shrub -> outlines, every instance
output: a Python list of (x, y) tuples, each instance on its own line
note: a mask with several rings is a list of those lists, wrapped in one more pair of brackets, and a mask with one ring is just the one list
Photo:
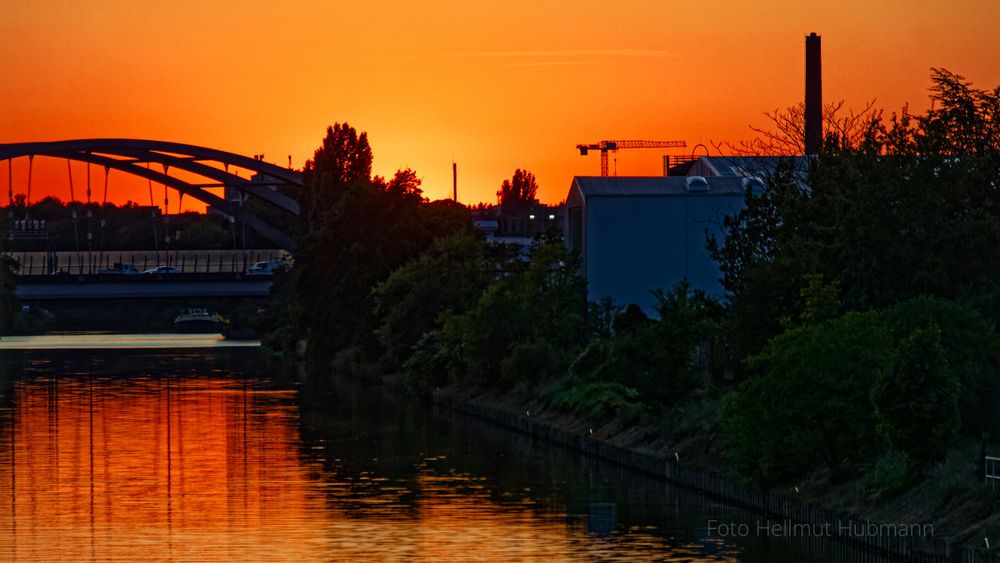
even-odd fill
[(566, 366), (561, 354), (556, 350), (545, 340), (521, 341), (513, 344), (508, 355), (501, 362), (501, 379), (506, 386), (513, 386), (522, 382), (536, 383), (548, 377), (559, 375), (564, 372)]
[(751, 368), (761, 374), (743, 383), (735, 394), (726, 398), (720, 412), (720, 422), (725, 448), (736, 472), (765, 484), (801, 475), (821, 464), (838, 474), (871, 457), (878, 445), (874, 414), (869, 395), (875, 381), (888, 364), (893, 347), (892, 337), (876, 312), (848, 314), (826, 322), (795, 328), (773, 339), (760, 354), (749, 360)]
[(569, 368), (570, 375), (576, 380), (583, 381), (587, 381), (601, 378), (605, 372), (611, 345), (609, 341), (601, 339), (594, 339), (589, 343), (571, 364)]
[(508, 386), (528, 378), (565, 374), (570, 359), (576, 354), (585, 330), (585, 282), (579, 273), (578, 264), (560, 240), (535, 245), (529, 262), (501, 275), (484, 289), (476, 302), (460, 315), (456, 315), (443, 325), (442, 332), (445, 340), (455, 343), (461, 353), (460, 375), (474, 376), (486, 384)]
[(440, 331), (435, 330), (424, 334), (414, 347), (410, 356), (403, 364), (404, 385), (408, 391), (420, 396), (428, 396), (436, 389), (451, 381), (454, 359), (454, 351), (443, 339)]
[(957, 373), (966, 378), (962, 383), (973, 390), (977, 382), (983, 382), (995, 373), (996, 368), (1000, 362), (1000, 339), (993, 324), (985, 319), (976, 309), (953, 301), (921, 296), (896, 305), (886, 310), (885, 315), (889, 327), (898, 338), (905, 338), (915, 330), (934, 325), (939, 326), (940, 342), (947, 361)]
[(961, 386), (949, 367), (938, 327), (933, 325), (926, 329), (917, 329), (900, 343), (889, 366), (881, 373), (872, 391), (872, 400), (876, 408), (879, 434), (892, 449), (905, 452), (917, 463), (926, 464), (942, 457), (956, 435), (960, 426), (958, 400)]
[(628, 421), (633, 420), (641, 415), (642, 407), (639, 403), (639, 394), (636, 390), (614, 382), (597, 382), (573, 383), (558, 390), (551, 396), (550, 404), (558, 409), (576, 414), (595, 421), (601, 421), (613, 418), (619, 418)]
[(454, 235), (436, 240), (428, 251), (396, 270), (384, 281), (375, 286), (372, 294), (379, 323), (377, 335), (383, 350), (382, 363), (384, 369), (393, 370), (399, 367), (425, 333), (436, 328), (439, 315), (444, 312), (462, 312), (475, 301), (488, 282), (486, 264), (483, 258), (483, 245), (479, 237), (465, 230)]
[(889, 450), (878, 458), (877, 462), (866, 475), (866, 485), (868, 489), (885, 498), (896, 496), (906, 490), (918, 480), (920, 473), (911, 457), (907, 453), (896, 450)]

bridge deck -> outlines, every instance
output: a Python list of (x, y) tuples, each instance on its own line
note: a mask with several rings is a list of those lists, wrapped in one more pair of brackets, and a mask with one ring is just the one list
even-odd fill
[(79, 275), (19, 276), (17, 280), (16, 293), (17, 298), (24, 301), (88, 299), (153, 298), (214, 297), (263, 297), (269, 294), (274, 280), (269, 276), (250, 276), (225, 274), (172, 274), (155, 276), (149, 275), (124, 276), (107, 274)]

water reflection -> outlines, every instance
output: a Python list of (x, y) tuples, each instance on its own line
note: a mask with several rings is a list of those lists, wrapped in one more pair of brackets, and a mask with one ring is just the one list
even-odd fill
[(276, 547), (264, 537), (283, 524), (290, 546), (321, 536), (324, 524), (321, 498), (310, 487), (309, 467), (300, 462), (297, 452), (293, 392), (254, 389), (253, 382), (207, 378), (139, 377), (123, 379), (68, 377), (36, 377), (15, 383), (10, 424), (4, 424), (0, 457), (0, 495), (9, 499), (10, 510), (0, 513), (0, 529), (10, 530), (6, 548), (12, 559), (77, 559), (148, 558), (151, 546), (168, 559), (225, 558), (236, 555), (257, 558), (269, 557)]
[[(704, 510), (656, 482), (603, 470), (541, 443), (512, 441), (468, 421), (453, 421), (350, 382), (302, 382), (263, 375), (256, 354), (241, 350), (181, 352), (92, 351), (28, 352), (5, 356), (0, 391), (0, 559), (21, 560), (436, 560), (633, 560), (647, 558), (693, 561), (733, 561), (746, 556), (746, 547), (704, 536)], [(783, 560), (772, 549), (768, 561)]]
[(0, 350), (49, 350), (72, 349), (178, 349), (201, 348), (257, 347), (261, 344), (256, 340), (228, 340), (218, 334), (125, 334), (94, 332), (86, 333), (73, 333), (18, 336), (5, 336), (0, 339)]

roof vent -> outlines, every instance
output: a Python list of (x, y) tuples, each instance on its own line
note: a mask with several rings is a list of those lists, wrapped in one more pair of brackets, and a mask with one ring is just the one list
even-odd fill
[(704, 192), (709, 191), (709, 184), (705, 177), (701, 176), (686, 176), (686, 189), (690, 192)]

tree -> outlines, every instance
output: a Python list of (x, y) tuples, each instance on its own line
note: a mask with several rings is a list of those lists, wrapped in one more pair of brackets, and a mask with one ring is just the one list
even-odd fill
[(1000, 151), (1000, 87), (989, 90), (976, 89), (961, 76), (945, 69), (933, 68), (931, 77), (933, 84), (931, 91), (936, 105), (918, 120), (923, 133), (920, 150), (924, 152), (966, 156), (990, 156), (996, 166), (996, 158)]
[(708, 252), (719, 264), (729, 306), (721, 323), (722, 332), (727, 336), (726, 363), (738, 373), (743, 371), (745, 358), (760, 351), (769, 340), (784, 330), (782, 319), (796, 318), (800, 310), (800, 291), (804, 275), (810, 272), (799, 261), (799, 257), (783, 250), (789, 246), (785, 239), (795, 232), (785, 227), (798, 221), (798, 216), (808, 202), (808, 195), (797, 180), (794, 165), (790, 160), (781, 160), (766, 181), (762, 193), (746, 192), (743, 209), (733, 215), (727, 215), (723, 220), (724, 237), (720, 240), (710, 234), (707, 243)]
[(497, 194), (502, 211), (507, 214), (515, 214), (527, 210), (535, 202), (538, 185), (534, 175), (526, 170), (516, 169), (513, 176), (510, 180), (505, 180)]
[(421, 254), (438, 238), (473, 228), (468, 210), (452, 202), (427, 203), (422, 195), (419, 177), (410, 169), (399, 170), (392, 178), (371, 177), (371, 150), (365, 133), (359, 134), (347, 125), (336, 125), (327, 129), (327, 135), (313, 160), (306, 167), (305, 180), (306, 190), (311, 196), (311, 228), (300, 235), (290, 295), (290, 315), (298, 329), (309, 339), (310, 349), (323, 356), (350, 349), (368, 360), (377, 353), (375, 304), (372, 289), (393, 271)]
[(14, 322), (14, 317), (18, 309), (18, 304), (15, 295), (15, 275), (18, 265), (13, 259), (7, 256), (0, 256), (0, 334), (10, 330)]
[(764, 484), (770, 484), (826, 466), (839, 476), (849, 472), (853, 466), (871, 457), (878, 447), (875, 416), (870, 400), (870, 389), (889, 362), (893, 347), (892, 336), (877, 312), (847, 314), (826, 322), (797, 327), (773, 339), (760, 354), (749, 359), (750, 365), (759, 375), (744, 382), (737, 391), (725, 400), (720, 411), (720, 424), (725, 451), (738, 474)]
[(915, 330), (901, 342), (889, 365), (881, 374), (872, 391), (872, 400), (875, 405), (879, 433), (892, 450), (904, 452), (917, 462), (926, 464), (943, 458), (960, 427), (958, 399), (961, 385), (948, 364), (942, 343), (940, 330), (935, 324), (929, 327)]
[(460, 314), (475, 301), (490, 280), (490, 274), (483, 256), (483, 244), (481, 238), (468, 231), (463, 231), (449, 237), (438, 239), (426, 252), (393, 272), (373, 290), (375, 313), (379, 320), (378, 337), (384, 351), (382, 362), (384, 368), (395, 371), (413, 353), (413, 349), (423, 335), (437, 328), (441, 314)]
[(500, 272), (481, 294), (473, 305), (461, 315), (446, 316), (438, 340), (444, 351), (433, 356), (458, 358), (458, 362), (453, 363), (454, 377), (474, 376), (485, 384), (509, 387), (524, 381), (535, 382), (547, 377), (565, 374), (581, 343), (585, 327), (585, 281), (579, 271), (578, 262), (562, 241), (536, 242), (529, 262), (511, 270)]
[(999, 90), (977, 91), (956, 75), (934, 69), (933, 109), (923, 116), (911, 116), (906, 109), (884, 120), (881, 113), (873, 114), (860, 141), (829, 138), (819, 156), (811, 161), (804, 188), (792, 173), (779, 167), (767, 180), (762, 195), (747, 194), (745, 209), (724, 222), (725, 239), (708, 243), (711, 252), (719, 262), (731, 306), (723, 325), (729, 336), (732, 364), (759, 351), (765, 342), (783, 330), (781, 320), (798, 318), (806, 304), (798, 291), (810, 274), (839, 282), (842, 310), (879, 309), (922, 295), (974, 304), (991, 320), (1000, 319), (1000, 285), (996, 282), (1000, 256), (982, 250), (1000, 245), (1000, 199), (994, 196), (1000, 177)]
[(355, 129), (346, 123), (336, 123), (327, 128), (325, 136), (320, 147), (315, 151), (312, 159), (307, 161), (303, 170), (303, 197), (301, 202), (310, 226), (315, 227), (341, 196), (348, 186), (360, 182), (367, 182), (371, 180), (372, 154), (366, 132), (357, 133)]
[[(750, 126), (751, 131), (755, 134), (753, 138), (736, 143), (724, 142), (712, 143), (714, 148), (721, 154), (728, 154), (738, 156), (795, 156), (805, 154), (804, 137), (805, 132), (804, 101), (782, 109), (776, 109), (772, 112), (764, 112), (764, 116), (770, 121), (770, 127)], [(879, 114), (875, 109), (875, 100), (870, 101), (860, 110), (845, 108), (845, 101), (823, 104), (823, 129), (827, 136), (833, 135), (839, 143), (847, 146), (856, 147), (862, 144), (871, 121), (878, 118)]]
[(957, 379), (960, 388), (959, 403), (961, 407), (963, 432), (975, 436), (992, 428), (995, 420), (996, 406), (992, 401), (994, 389), (999, 383), (996, 376), (1000, 365), (1000, 340), (994, 324), (986, 319), (973, 307), (952, 301), (921, 296), (896, 305), (885, 311), (886, 322), (897, 339), (904, 339), (918, 331), (934, 330), (938, 333), (944, 361)]
[(616, 333), (610, 344), (607, 360), (597, 370), (601, 375), (638, 391), (638, 398), (654, 411), (677, 404), (689, 397), (699, 384), (699, 376), (703, 368), (696, 352), (714, 334), (720, 311), (719, 304), (699, 290), (691, 291), (688, 280), (682, 280), (668, 292), (656, 291), (658, 322), (645, 322), (633, 311), (628, 322), (623, 314), (615, 319)]

